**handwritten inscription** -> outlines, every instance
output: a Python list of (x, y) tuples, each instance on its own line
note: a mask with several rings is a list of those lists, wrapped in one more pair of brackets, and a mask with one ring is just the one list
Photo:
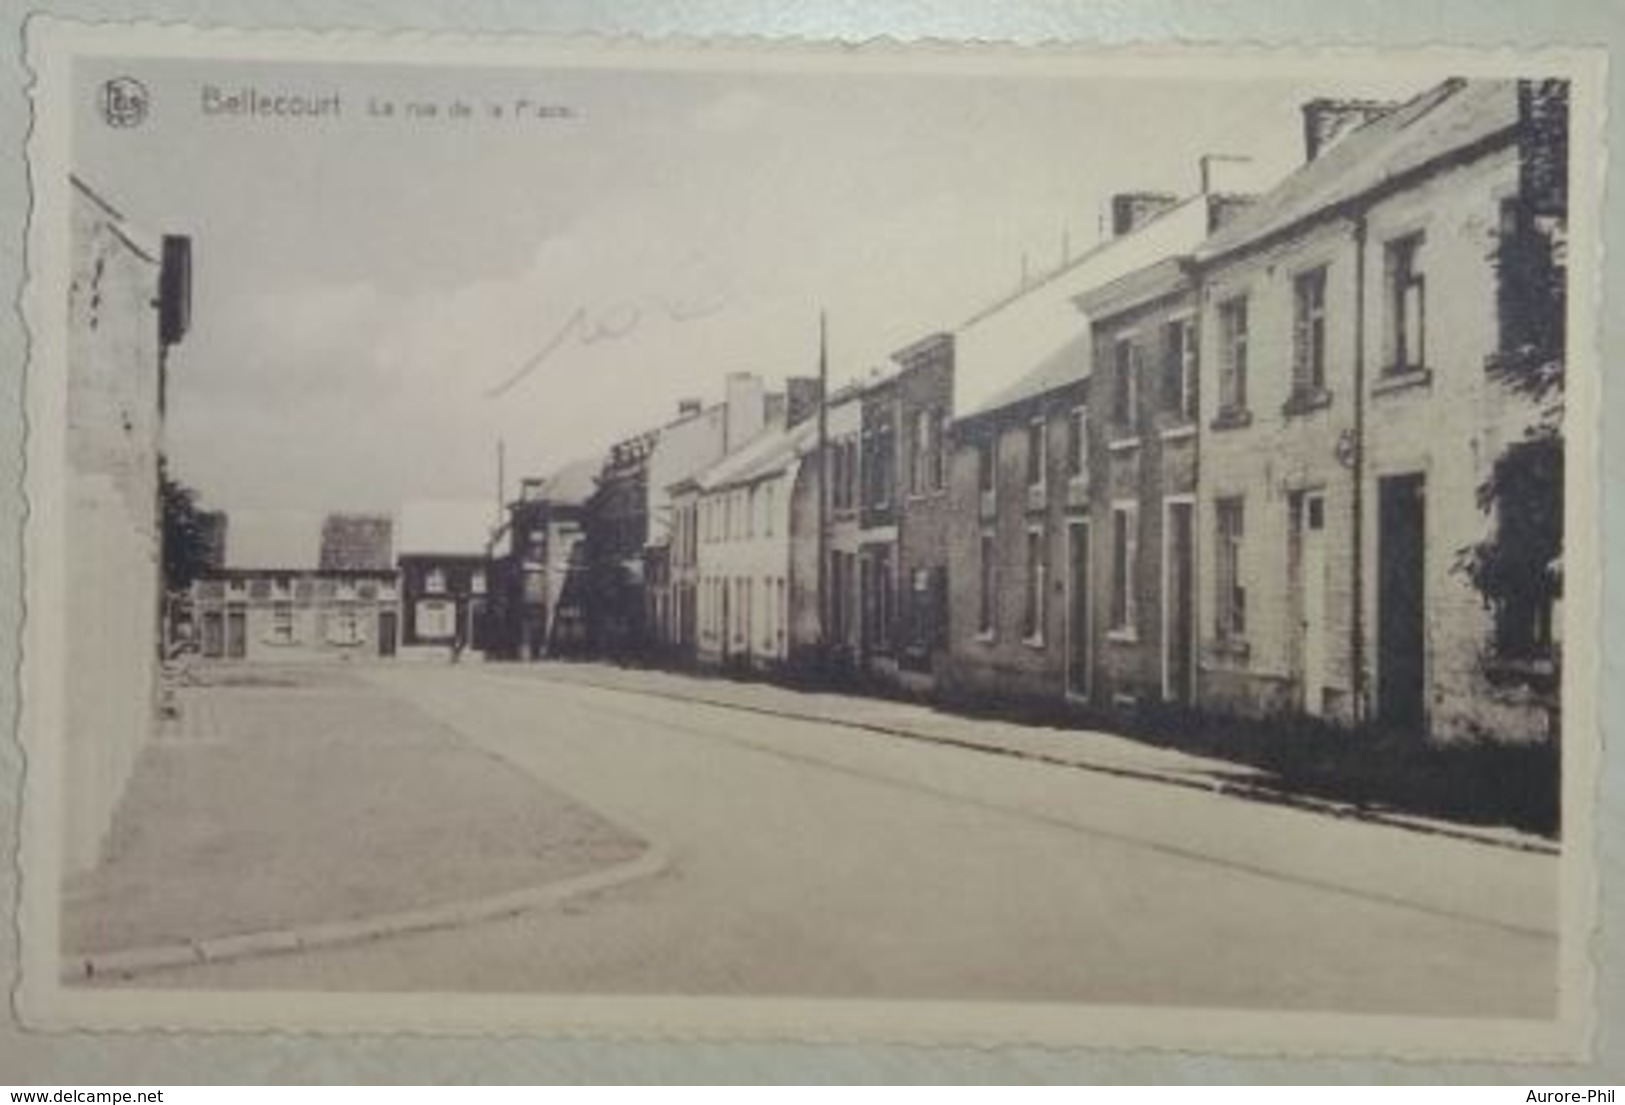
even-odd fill
[(720, 296), (694, 297), (653, 295), (635, 299), (620, 300), (596, 307), (582, 306), (572, 311), (550, 339), (508, 376), (486, 391), (487, 398), (501, 397), (528, 378), (539, 368), (566, 346), (586, 347), (627, 337), (652, 318), (679, 324), (719, 312), (725, 304)]

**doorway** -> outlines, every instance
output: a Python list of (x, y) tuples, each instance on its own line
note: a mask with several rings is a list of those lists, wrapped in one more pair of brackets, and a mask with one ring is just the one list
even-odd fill
[(1066, 675), (1066, 693), (1071, 697), (1083, 699), (1089, 697), (1090, 681), (1090, 646), (1089, 589), (1090, 585), (1089, 524), (1086, 520), (1073, 520), (1068, 525)]
[(378, 617), (378, 647), (379, 655), (383, 657), (391, 657), (395, 655), (397, 650), (398, 616), (395, 610), (380, 610)]
[(228, 609), (226, 620), (226, 655), (228, 659), (243, 659), (246, 655), (246, 611), (241, 608)]
[(1419, 731), (1425, 724), (1425, 594), (1424, 577), (1426, 521), (1425, 477), (1419, 473), (1379, 479), (1378, 569), (1377, 714), (1382, 724)]
[(1165, 700), (1188, 705), (1194, 701), (1194, 538), (1193, 503), (1188, 500), (1171, 500), (1165, 503), (1165, 533), (1164, 628), (1163, 687)]
[(1299, 637), (1301, 707), (1307, 715), (1318, 716), (1324, 712), (1326, 669), (1326, 591), (1325, 494), (1320, 491), (1305, 491), (1296, 496), (1295, 534), (1298, 544), (1296, 561), (1297, 575), (1295, 588)]

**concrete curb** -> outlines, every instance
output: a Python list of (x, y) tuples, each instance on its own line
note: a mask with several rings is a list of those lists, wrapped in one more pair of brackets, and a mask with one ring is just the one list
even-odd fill
[(63, 981), (74, 982), (110, 976), (126, 978), (154, 971), (290, 953), (460, 926), (519, 915), (659, 874), (671, 867), (672, 855), (663, 846), (651, 845), (639, 856), (629, 861), (548, 884), (492, 896), (359, 918), (141, 947), (65, 958)]
[[(1509, 830), (1482, 829), (1429, 819), (1422, 816), (1325, 799), (1279, 789), (1220, 780), (1209, 781), (1151, 769), (1105, 764), (868, 721), (817, 716), (766, 706), (730, 701), (697, 694), (691, 695), (579, 678), (556, 678), (538, 671), (532, 677), (560, 683), (700, 704), (783, 719), (825, 723), (873, 733), (1141, 781), (1146, 781), (1219, 795), (1460, 840), (1520, 852), (1548, 855), (1561, 855), (1561, 844)], [(521, 677), (519, 672), (486, 672), (500, 678)]]

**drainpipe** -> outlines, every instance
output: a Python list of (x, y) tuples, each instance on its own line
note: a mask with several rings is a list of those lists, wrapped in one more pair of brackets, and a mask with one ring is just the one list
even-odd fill
[(1354, 415), (1354, 437), (1351, 460), (1352, 478), (1352, 562), (1350, 646), (1354, 720), (1358, 723), (1366, 721), (1370, 713), (1368, 699), (1364, 610), (1364, 574), (1365, 566), (1364, 527), (1366, 456), (1365, 406), (1366, 402), (1366, 262), (1367, 220), (1363, 212), (1355, 216), (1354, 229), (1355, 258)]

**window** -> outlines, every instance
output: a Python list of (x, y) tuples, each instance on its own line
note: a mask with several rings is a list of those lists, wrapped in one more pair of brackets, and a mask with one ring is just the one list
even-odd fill
[(271, 641), (282, 644), (290, 644), (294, 641), (293, 622), (293, 608), (290, 602), (278, 601), (273, 604), (272, 611)]
[(977, 632), (979, 636), (990, 639), (994, 636), (996, 619), (997, 546), (993, 532), (984, 530), (980, 536), (979, 593)]
[(1131, 338), (1123, 337), (1114, 342), (1112, 369), (1112, 421), (1115, 426), (1127, 428), (1135, 425), (1138, 402), (1139, 348)]
[(357, 616), (354, 607), (347, 604), (331, 610), (327, 624), (327, 638), (330, 644), (351, 645), (361, 641)]
[(928, 460), (931, 449), (931, 429), (928, 411), (916, 411), (911, 421), (909, 480), (909, 489), (911, 494), (918, 495), (923, 494), (928, 488)]
[(929, 488), (933, 491), (942, 491), (946, 485), (946, 452), (945, 415), (942, 409), (935, 409), (930, 412), (928, 423), (928, 448)]
[(1138, 503), (1125, 503), (1114, 506), (1112, 512), (1112, 588), (1110, 614), (1110, 631), (1120, 637), (1133, 638), (1137, 627), (1135, 592), (1138, 549)]
[(1385, 370), (1389, 376), (1421, 371), (1425, 363), (1425, 280), (1421, 268), (1422, 234), (1416, 233), (1388, 242), (1385, 249), (1389, 312), (1388, 327), (1388, 358)]
[(419, 638), (427, 640), (441, 640), (450, 639), (454, 633), (455, 608), (453, 604), (444, 600), (421, 600), (416, 605), (415, 613), (416, 631)]
[(857, 504), (860, 468), (858, 443), (856, 437), (849, 437), (844, 444), (846, 458), (844, 488), (844, 499), (845, 505), (849, 510)]
[(470, 584), (471, 593), (475, 595), (482, 595), (486, 593), (487, 589), (487, 578), (484, 569), (474, 569), (471, 575)]
[(1248, 305), (1245, 297), (1235, 297), (1221, 304), (1218, 311), (1220, 335), (1220, 372), (1219, 405), (1221, 414), (1245, 410), (1247, 401), (1248, 339)]
[(1293, 391), (1296, 396), (1317, 395), (1325, 390), (1326, 345), (1325, 298), (1327, 269), (1323, 266), (1296, 276), (1294, 283)]
[(1075, 481), (1083, 479), (1086, 473), (1087, 457), (1087, 433), (1086, 408), (1080, 406), (1072, 408), (1068, 415), (1067, 424), (1066, 453), (1066, 466), (1069, 479)]
[(995, 439), (990, 437), (978, 442), (977, 450), (978, 468), (978, 488), (985, 495), (991, 495), (995, 488), (996, 464)]
[(1498, 289), (1499, 355), (1502, 360), (1515, 357), (1528, 364), (1561, 357), (1564, 346), (1566, 275), (1564, 224), (1558, 217), (1537, 215), (1528, 196), (1519, 195), (1503, 199), (1500, 204), (1496, 270)]
[(770, 483), (763, 488), (763, 535), (770, 537), (774, 535), (774, 521), (776, 490), (776, 485)]
[(1240, 497), (1216, 500), (1216, 635), (1222, 641), (1235, 641), (1244, 637), (1246, 630), (1246, 594), (1241, 571), (1241, 549), (1244, 536), (1244, 503)]
[(1561, 442), (1551, 438), (1539, 438), (1511, 445), (1496, 461), (1494, 474), (1496, 539), (1477, 554), (1473, 568), (1477, 585), (1490, 598), (1495, 614), (1495, 654), (1499, 660), (1520, 662), (1545, 661), (1554, 657), (1561, 585), (1563, 494), (1563, 459)]
[(880, 652), (889, 651), (892, 632), (893, 608), (891, 549), (884, 547), (878, 547), (865, 554), (860, 563), (862, 600), (865, 626), (865, 637), (871, 647)]
[(1047, 460), (1046, 451), (1046, 427), (1043, 418), (1031, 420), (1028, 429), (1027, 460), (1027, 472), (1026, 476), (1028, 487), (1044, 486)]
[(425, 574), (424, 591), (429, 594), (443, 594), (446, 590), (446, 574), (442, 568), (432, 568)]
[(1039, 527), (1028, 530), (1026, 541), (1026, 588), (1024, 610), (1023, 631), (1026, 641), (1031, 644), (1042, 644), (1045, 615), (1045, 597), (1047, 573), (1047, 557), (1043, 530)]
[(851, 505), (849, 496), (848, 473), (848, 459), (846, 441), (836, 441), (830, 448), (828, 454), (831, 508), (837, 511), (849, 509)]
[(866, 505), (881, 509), (890, 503), (895, 489), (896, 445), (893, 420), (890, 411), (885, 411), (874, 418), (866, 434), (864, 471), (867, 482)]
[(1189, 318), (1170, 321), (1165, 327), (1163, 351), (1163, 383), (1162, 408), (1184, 420), (1194, 419), (1196, 412), (1196, 386), (1198, 375), (1198, 347), (1193, 323)]

